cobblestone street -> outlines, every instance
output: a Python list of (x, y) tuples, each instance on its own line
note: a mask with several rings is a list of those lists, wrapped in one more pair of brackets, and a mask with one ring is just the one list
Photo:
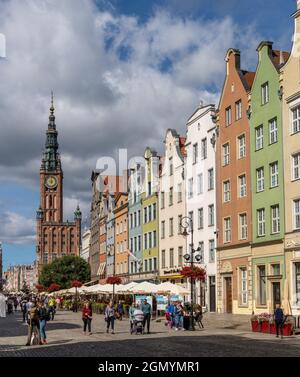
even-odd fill
[[(198, 329), (194, 332), (185, 331), (170, 331), (165, 327), (163, 319), (161, 322), (151, 321), (151, 335), (130, 335), (128, 319), (116, 322), (116, 334), (106, 334), (103, 315), (94, 315), (92, 326), (93, 334), (84, 336), (82, 330), (81, 313), (59, 311), (53, 322), (48, 323), (47, 327), (48, 345), (25, 347), (27, 332), (27, 325), (22, 324), (20, 312), (0, 320), (0, 357), (10, 356), (45, 356), (56, 357), (60, 356), (73, 357), (83, 356), (106, 357), (131, 357), (138, 356), (143, 357), (212, 356), (300, 356), (300, 337), (296, 335), (290, 338), (278, 339), (273, 335), (256, 333), (251, 333), (249, 317), (243, 316), (208, 314), (204, 316), (204, 323), (205, 329)], [(280, 347), (276, 346), (281, 343)]]

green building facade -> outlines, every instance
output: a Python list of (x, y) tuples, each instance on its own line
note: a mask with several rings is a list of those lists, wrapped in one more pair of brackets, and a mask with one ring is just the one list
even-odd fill
[(276, 304), (282, 302), (283, 289), (284, 267), (283, 261), (284, 249), (283, 243), (285, 227), (284, 204), (283, 143), (282, 120), (282, 91), (280, 87), (280, 77), (279, 70), (289, 56), (286, 52), (272, 50), (272, 42), (262, 42), (258, 48), (259, 61), (251, 93), (250, 130), (251, 185), (252, 197), (252, 232), (253, 236), (252, 251), (252, 276), (253, 310), (272, 311)]
[(143, 249), (142, 247), (143, 278), (153, 282), (158, 280), (159, 246), (159, 230), (158, 207), (159, 174), (159, 157), (156, 152), (150, 148), (146, 148), (144, 156), (145, 161), (144, 191), (142, 194), (142, 241)]

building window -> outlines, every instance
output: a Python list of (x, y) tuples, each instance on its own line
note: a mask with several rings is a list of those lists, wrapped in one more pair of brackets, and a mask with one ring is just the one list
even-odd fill
[(213, 190), (214, 188), (214, 172), (213, 168), (212, 168), (208, 170), (208, 190)]
[(152, 247), (152, 234), (150, 231), (148, 234), (148, 239), (149, 249), (153, 248)]
[(199, 263), (204, 263), (204, 242), (202, 241), (198, 243), (199, 254), (201, 258)]
[(144, 249), (147, 249), (148, 248), (147, 239), (147, 234), (144, 234)]
[(149, 259), (149, 271), (152, 271), (152, 259)]
[(272, 264), (272, 274), (275, 275), (280, 275), (280, 264), (278, 263), (274, 264)]
[(235, 105), (235, 109), (236, 121), (242, 118), (242, 101), (240, 100), (236, 102)]
[(231, 242), (231, 219), (229, 218), (225, 218), (224, 221), (224, 242)]
[(189, 199), (193, 197), (193, 178), (190, 178), (188, 181), (188, 197)]
[(239, 177), (239, 195), (242, 199), (242, 197), (246, 197), (246, 190), (247, 192), (246, 187), (246, 175), (243, 175)]
[(173, 158), (171, 158), (173, 157), (169, 158), (169, 175), (172, 176), (173, 174)]
[(264, 168), (262, 167), (256, 170), (256, 184), (257, 192), (261, 192), (264, 191)]
[(203, 174), (201, 173), (202, 174), (198, 174), (197, 177), (197, 195), (199, 195), (203, 193)]
[(152, 209), (151, 205), (149, 206), (148, 207), (148, 222), (151, 222), (152, 220)]
[(247, 215), (245, 214), (240, 214), (239, 217), (239, 236), (240, 240), (246, 240), (247, 238)]
[(207, 157), (207, 138), (205, 138), (201, 140), (201, 157), (202, 159), (206, 159)]
[(130, 214), (130, 229), (134, 228), (133, 227), (133, 214)]
[(183, 266), (183, 247), (179, 247), (178, 250), (178, 265), (179, 267)]
[(204, 225), (204, 217), (203, 208), (199, 208), (198, 211), (198, 229), (203, 229)]
[(256, 126), (255, 131), (256, 146), (256, 150), (259, 150), (263, 148), (263, 125), (261, 125), (257, 127)]
[(173, 187), (171, 187), (169, 193), (169, 206), (172, 206), (173, 204)]
[(229, 143), (227, 143), (223, 145), (223, 166), (229, 165), (230, 161), (230, 150)]
[(261, 237), (261, 236), (265, 236), (265, 209), (259, 209), (258, 211), (257, 209), (257, 214), (258, 232), (258, 236)]
[(226, 126), (227, 128), (232, 122), (232, 115), (231, 106), (227, 107), (229, 108), (226, 108), (225, 112)]
[(215, 261), (215, 240), (211, 239), (213, 240), (209, 240), (209, 263), (214, 263)]
[(173, 223), (173, 218), (170, 218), (169, 221), (169, 235), (171, 238), (174, 234)]
[(145, 260), (144, 264), (145, 268), (146, 273), (148, 270), (148, 260)]
[(138, 250), (141, 251), (141, 235), (139, 235), (138, 238)]
[(300, 179), (300, 153), (298, 153), (292, 156), (292, 180), (296, 180)]
[(174, 267), (174, 249), (172, 249), (174, 248), (170, 249), (169, 254), (169, 267), (172, 268)]
[(165, 249), (164, 251), (163, 249), (161, 253), (162, 263), (162, 268), (165, 268), (166, 266)]
[(246, 154), (246, 140), (245, 135), (242, 135), (238, 137), (238, 158), (240, 159), (245, 158)]
[(259, 304), (262, 305), (266, 305), (266, 270), (265, 266), (258, 266), (258, 283), (259, 287), (258, 291), (259, 295)]
[(193, 146), (193, 164), (196, 164), (198, 160), (198, 143), (195, 143)]
[(164, 239), (165, 237), (165, 221), (162, 221), (161, 224), (161, 239)]
[(134, 252), (138, 251), (137, 250), (137, 237), (134, 237)]
[(300, 106), (298, 106), (292, 110), (292, 134), (300, 132)]
[(278, 140), (278, 131), (277, 122), (277, 118), (275, 118), (269, 121), (269, 143), (272, 144), (276, 143)]
[(178, 184), (177, 189), (178, 187), (178, 203), (181, 203), (182, 201), (182, 183)]
[(133, 242), (133, 238), (130, 238), (130, 250), (133, 254), (135, 250), (134, 251), (133, 244), (134, 246)]
[(230, 182), (228, 179), (227, 181), (223, 182), (223, 194), (224, 202), (229, 202), (231, 197), (231, 193)]
[(208, 226), (213, 226), (214, 224), (214, 205), (212, 204), (213, 205), (209, 205), (208, 208)]
[(279, 205), (277, 205), (271, 207), (271, 222), (272, 234), (275, 234), (280, 232), (280, 214)]
[(163, 192), (161, 192), (161, 209), (164, 209), (165, 205), (165, 193)]
[(156, 210), (156, 204), (155, 202), (152, 206), (153, 214), (153, 220), (156, 220), (156, 215), (157, 217)]
[(248, 297), (247, 296), (248, 294), (247, 289), (247, 269), (246, 267), (242, 267), (241, 269), (240, 267), (240, 301), (241, 305), (247, 305), (248, 301)]
[(144, 207), (144, 224), (148, 223), (147, 222), (147, 207)]
[(298, 200), (294, 200), (293, 203), (294, 221), (294, 228), (295, 230), (299, 230), (300, 228), (300, 199), (296, 199)]
[(275, 163), (270, 164), (270, 188), (277, 187), (279, 183), (278, 178), (278, 162), (273, 162)]
[(262, 105), (263, 105), (269, 102), (269, 83), (267, 82), (265, 83), (261, 86), (261, 101)]
[(134, 227), (137, 227), (137, 214), (138, 213), (134, 212)]
[(300, 300), (300, 262), (296, 262), (295, 265), (295, 279), (296, 297), (296, 304), (298, 304), (299, 306)]
[(179, 215), (178, 218), (178, 233), (179, 235), (182, 234), (182, 215)]
[(156, 271), (157, 269), (157, 259), (155, 256), (153, 259), (153, 270)]

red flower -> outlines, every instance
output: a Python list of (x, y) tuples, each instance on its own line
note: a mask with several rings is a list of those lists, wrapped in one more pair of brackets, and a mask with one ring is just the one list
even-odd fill
[(191, 267), (192, 266), (184, 266), (180, 272), (181, 275), (188, 278), (192, 278), (195, 280), (205, 281), (206, 276), (206, 272), (203, 268), (195, 266)]
[(118, 285), (122, 283), (122, 279), (120, 277), (116, 276), (110, 276), (112, 277), (108, 277), (106, 280), (106, 283), (109, 284), (114, 284)]
[(60, 290), (60, 285), (55, 283), (53, 283), (48, 287), (48, 291), (49, 293)]
[(80, 288), (82, 286), (82, 282), (78, 280), (75, 280), (71, 281), (71, 286), (74, 287)]
[(45, 287), (43, 285), (39, 284), (38, 283), (35, 287), (38, 291), (39, 293), (44, 291), (45, 289)]

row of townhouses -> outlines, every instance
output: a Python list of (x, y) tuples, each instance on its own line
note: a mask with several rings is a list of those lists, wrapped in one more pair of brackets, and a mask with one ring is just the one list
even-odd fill
[[(188, 284), (179, 273), (184, 264), (192, 241), (200, 256), (198, 264), (206, 269), (207, 277), (205, 283), (197, 284), (195, 299), (211, 311), (241, 313), (248, 313), (272, 310), (276, 303), (286, 300), (295, 314), (300, 308), (300, 76), (299, 65), (300, 1), (297, 1), (297, 10), (293, 16), (295, 23), (294, 41), (291, 53), (274, 49), (272, 42), (264, 41), (257, 47), (258, 61), (256, 72), (245, 71), (241, 65), (241, 54), (239, 50), (229, 49), (225, 58), (226, 74), (218, 106), (201, 104), (187, 121), (185, 135), (179, 135), (173, 128), (166, 131), (163, 156), (159, 156), (154, 149), (146, 147), (143, 160), (132, 164), (122, 177), (102, 176), (95, 171), (92, 176), (93, 195), (91, 215), (91, 228), (84, 236), (90, 239), (89, 259), (93, 278), (103, 283), (108, 276), (118, 275), (125, 281), (170, 281), (180, 284)], [(193, 238), (183, 236), (182, 223), (185, 217), (192, 219)]]

